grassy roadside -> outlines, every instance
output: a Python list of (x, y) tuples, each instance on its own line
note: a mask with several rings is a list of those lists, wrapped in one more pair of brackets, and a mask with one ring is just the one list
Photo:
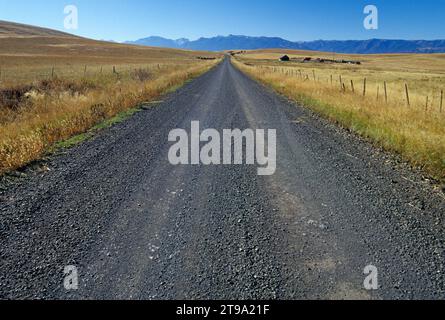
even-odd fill
[[(154, 100), (152, 101), (148, 101), (138, 106), (122, 112), (113, 117), (106, 120), (96, 125), (90, 129), (86, 132), (76, 135), (66, 140), (60, 141), (51, 146), (48, 151), (49, 153), (53, 153), (59, 150), (64, 149), (68, 149), (88, 140), (94, 137), (96, 133), (100, 131), (111, 127), (117, 124), (125, 121), (130, 118), (135, 114), (141, 111), (146, 108), (147, 104), (152, 105), (163, 102)], [(172, 93), (178, 90), (186, 84), (190, 82), (200, 74), (186, 80), (180, 84), (175, 85), (165, 90), (161, 95)]]
[(278, 92), (313, 110), (328, 119), (356, 133), (389, 151), (398, 153), (413, 165), (421, 168), (428, 174), (441, 182), (445, 182), (445, 114), (437, 112), (428, 112), (423, 108), (409, 107), (398, 101), (382, 103), (382, 99), (364, 99), (360, 93), (345, 92), (328, 84), (321, 84), (316, 81), (310, 81), (293, 76), (289, 73), (274, 72), (269, 68), (256, 65), (251, 61), (247, 64), (233, 58), (234, 65), (254, 78), (271, 87)]
[(12, 88), (17, 92), (13, 107), (0, 109), (0, 174), (19, 168), (40, 158), (48, 152), (60, 147), (68, 147), (88, 139), (96, 131), (112, 125), (129, 117), (139, 109), (134, 107), (152, 101), (167, 93), (175, 90), (191, 79), (196, 77), (212, 68), (218, 61), (212, 61), (188, 63), (183, 65), (179, 63), (166, 66), (160, 70), (135, 69), (127, 73), (100, 75), (90, 78), (62, 79), (56, 77), (21, 87)]
[(88, 140), (94, 137), (96, 133), (107, 128), (109, 128), (116, 124), (120, 123), (130, 118), (137, 112), (141, 111), (141, 107), (137, 108), (133, 108), (126, 111), (120, 113), (115, 116), (100, 123), (91, 128), (87, 132), (76, 135), (66, 140), (60, 141), (51, 146), (48, 151), (49, 153), (53, 153), (59, 150), (64, 149), (68, 149)]

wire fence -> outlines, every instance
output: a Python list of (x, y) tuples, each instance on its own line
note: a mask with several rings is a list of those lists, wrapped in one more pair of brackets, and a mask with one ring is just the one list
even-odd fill
[(159, 73), (171, 69), (180, 69), (189, 67), (191, 64), (184, 63), (180, 64), (170, 63), (154, 63), (152, 64), (130, 64), (120, 65), (116, 64), (92, 65), (60, 65), (37, 67), (4, 67), (0, 66), (0, 89), (10, 86), (15, 86), (26, 85), (36, 81), (47, 80), (56, 78), (68, 80), (90, 79), (105, 76), (119, 76), (124, 77), (132, 75), (135, 71), (144, 70), (153, 74)]
[(244, 63), (247, 67), (256, 67), (265, 72), (277, 73), (287, 77), (291, 77), (299, 80), (305, 82), (309, 81), (315, 83), (318, 87), (337, 88), (342, 93), (347, 94), (362, 95), (364, 99), (375, 99), (377, 102), (383, 99), (386, 104), (393, 102), (406, 105), (406, 107), (421, 107), (427, 112), (434, 112), (444, 113), (444, 89), (431, 89), (428, 94), (416, 92), (415, 95), (416, 99), (415, 102), (408, 82), (398, 83), (390, 83), (386, 81), (372, 79), (373, 86), (371, 91), (369, 78), (364, 77), (360, 80), (354, 79), (348, 79), (341, 73), (336, 75), (332, 73), (328, 75), (324, 74), (317, 74), (316, 70), (310, 70), (293, 67), (280, 67), (248, 64)]

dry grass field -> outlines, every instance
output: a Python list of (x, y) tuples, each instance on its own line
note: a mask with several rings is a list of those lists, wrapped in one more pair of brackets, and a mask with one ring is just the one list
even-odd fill
[[(15, 169), (39, 158), (55, 144), (87, 130), (103, 121), (135, 107), (141, 103), (153, 100), (207, 70), (219, 62), (221, 55), (208, 53), (141, 47), (90, 40), (51, 30), (4, 22), (0, 22), (0, 174)], [(205, 55), (216, 60), (200, 60), (196, 57)]]
[[(328, 53), (285, 50), (260, 50), (246, 52), (235, 55), (234, 62), (238, 67), (252, 76), (271, 86), (279, 92), (297, 101), (324, 116), (359, 134), (387, 150), (397, 152), (414, 165), (422, 168), (430, 175), (440, 180), (445, 181), (445, 98), (443, 92), (445, 88), (445, 54), (423, 55), (395, 54), (391, 55), (344, 55)], [(317, 59), (359, 61), (361, 64), (317, 62)], [(290, 58), (290, 62), (280, 62), (279, 58), (286, 53)], [(304, 58), (310, 58), (311, 62), (303, 62)]]

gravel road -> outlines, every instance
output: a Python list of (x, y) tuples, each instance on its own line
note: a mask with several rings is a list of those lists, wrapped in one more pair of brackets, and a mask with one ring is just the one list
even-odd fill
[[(222, 64), (170, 95), (156, 105), (148, 107), (126, 121), (101, 132), (93, 139), (45, 161), (41, 166), (50, 170), (30, 171), (13, 183), (3, 182), (0, 188), (0, 298), (41, 299), (410, 299), (445, 298), (445, 196), (420, 175), (390, 156), (281, 97), (244, 75), (225, 60)], [(274, 176), (257, 176), (257, 166), (242, 165), (222, 166), (172, 166), (167, 159), (169, 149), (168, 134), (172, 129), (183, 128), (188, 130), (193, 120), (199, 120), (202, 128), (229, 129), (277, 129), (277, 170)], [(79, 273), (79, 290), (70, 292), (63, 287), (64, 267), (75, 265)], [(374, 265), (378, 270), (379, 289), (370, 291), (364, 289), (364, 267)]]

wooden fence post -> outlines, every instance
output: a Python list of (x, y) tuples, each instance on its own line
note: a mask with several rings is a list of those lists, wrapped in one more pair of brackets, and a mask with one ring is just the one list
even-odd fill
[(405, 89), (407, 102), (407, 106), (410, 107), (410, 103), (409, 92), (408, 86), (405, 82)]
[(351, 80), (351, 88), (353, 93), (355, 93), (354, 83), (352, 79)]
[(54, 67), (53, 65), (51, 72), (51, 77), (54, 78), (54, 70), (55, 72)]
[(331, 73), (330, 78), (330, 83), (332, 87), (333, 84), (333, 76)]
[(442, 113), (443, 107), (443, 90), (441, 90), (440, 106), (440, 113)]
[(377, 102), (379, 99), (380, 87), (378, 84), (377, 89)]
[(84, 71), (84, 78), (86, 75), (87, 71), (87, 67), (85, 64)]
[(363, 96), (366, 96), (366, 84), (367, 80), (365, 77), (364, 79), (363, 92)]
[(425, 111), (428, 111), (429, 100), (429, 96), (426, 96), (426, 102)]

